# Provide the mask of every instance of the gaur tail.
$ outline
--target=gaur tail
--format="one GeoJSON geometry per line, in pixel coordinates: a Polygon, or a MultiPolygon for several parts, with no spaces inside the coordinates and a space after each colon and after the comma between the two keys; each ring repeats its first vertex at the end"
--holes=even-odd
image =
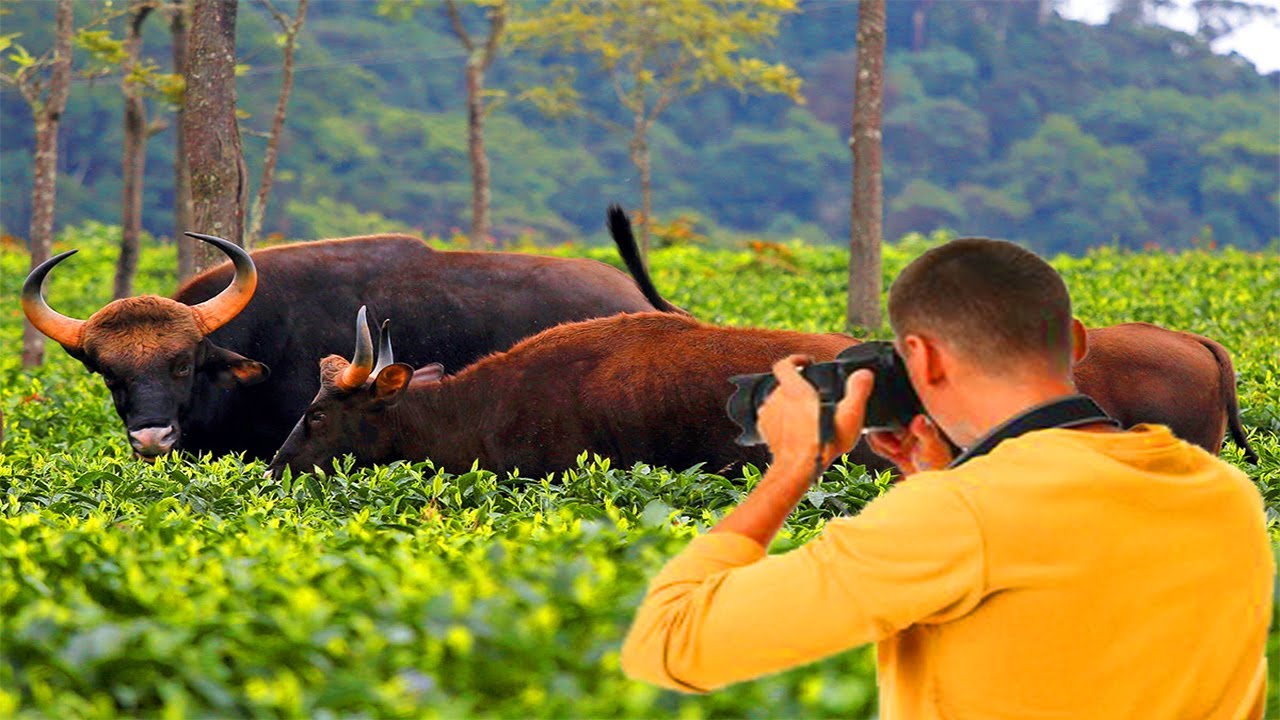
{"type": "Polygon", "coordinates": [[[608,207],[608,229],[627,268],[645,297],[659,311],[689,315],[686,311],[664,299],[653,284],[648,271],[640,254],[639,248],[633,233],[630,221],[622,207],[614,203],[608,207]]]}
{"type": "Polygon", "coordinates": [[[1257,465],[1259,461],[1258,456],[1248,442],[1239,414],[1235,372],[1230,355],[1226,348],[1219,343],[1206,337],[1189,333],[1213,354],[1220,368],[1220,381],[1222,393],[1225,398],[1229,432],[1234,442],[1242,449],[1245,459],[1252,464],[1257,465]]]}

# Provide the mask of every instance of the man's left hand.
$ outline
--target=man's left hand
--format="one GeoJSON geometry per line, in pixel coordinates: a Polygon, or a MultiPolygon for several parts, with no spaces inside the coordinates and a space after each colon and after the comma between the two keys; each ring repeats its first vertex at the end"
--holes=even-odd
{"type": "MultiPolygon", "coordinates": [[[[758,426],[773,455],[773,464],[811,468],[819,452],[819,400],[816,390],[800,373],[800,369],[812,361],[809,357],[794,354],[774,364],[773,372],[779,383],[759,409],[758,426]]],[[[823,468],[840,456],[850,451],[857,442],[862,432],[866,404],[874,384],[874,375],[870,370],[862,369],[852,374],[847,381],[844,396],[837,405],[835,415],[835,440],[821,449],[823,468]]]]}

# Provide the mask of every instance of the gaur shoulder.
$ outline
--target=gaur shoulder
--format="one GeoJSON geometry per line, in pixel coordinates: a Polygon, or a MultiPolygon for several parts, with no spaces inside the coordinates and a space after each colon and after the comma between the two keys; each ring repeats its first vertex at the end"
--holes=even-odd
{"type": "Polygon", "coordinates": [[[786,330],[713,325],[682,314],[657,311],[624,313],[554,326],[523,340],[508,350],[486,356],[462,371],[459,376],[489,371],[516,363],[527,366],[564,363],[593,356],[615,356],[636,351],[670,353],[692,348],[720,347],[731,353],[736,348],[766,342],[798,343],[810,345],[814,342],[838,346],[857,343],[856,339],[838,332],[818,335],[786,330]]]}
{"type": "MultiPolygon", "coordinates": [[[[285,267],[301,259],[311,260],[312,255],[367,257],[374,261],[389,254],[400,258],[408,254],[431,254],[436,252],[421,239],[413,236],[401,234],[381,234],[296,242],[256,249],[250,253],[259,272],[270,271],[276,267],[285,267]]],[[[180,285],[173,297],[177,299],[186,298],[208,284],[214,284],[219,290],[228,281],[233,271],[232,263],[227,259],[220,263],[192,277],[180,285]]]]}

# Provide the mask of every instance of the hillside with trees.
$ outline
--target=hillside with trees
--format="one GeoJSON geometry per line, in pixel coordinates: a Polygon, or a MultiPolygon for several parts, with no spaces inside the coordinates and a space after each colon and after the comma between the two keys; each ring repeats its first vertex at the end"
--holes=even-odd
{"type": "MultiPolygon", "coordinates": [[[[907,0],[889,2],[884,108],[885,237],[942,229],[1021,240],[1044,252],[1078,252],[1096,244],[1178,247],[1211,242],[1261,249],[1280,237],[1280,72],[1262,76],[1243,57],[1214,55],[1206,40],[1118,11],[1106,25],[1093,26],[1060,18],[1048,2],[944,2],[907,0]]],[[[312,1],[298,40],[296,75],[263,233],[293,239],[407,229],[432,234],[463,234],[472,226],[464,50],[441,3],[424,2],[404,13],[394,2],[312,1]]],[[[845,0],[808,0],[783,18],[775,38],[751,48],[764,61],[789,69],[802,80],[798,93],[759,93],[748,87],[708,87],[669,106],[649,129],[655,229],[680,218],[711,237],[773,236],[844,242],[849,234],[849,145],[857,3],[845,0]]],[[[640,178],[625,138],[607,127],[632,123],[594,58],[516,36],[503,44],[486,73],[485,141],[492,181],[490,231],[499,244],[518,238],[603,240],[604,207],[612,201],[640,207],[640,178]],[[556,115],[537,102],[539,89],[571,90],[581,112],[556,115]]],[[[81,41],[60,137],[57,225],[120,221],[123,96],[118,74],[83,77],[93,62],[81,41]]],[[[257,2],[241,4],[237,31],[241,128],[249,178],[258,179],[280,84],[280,28],[257,2]]],[[[0,228],[23,237],[30,225],[31,157],[36,133],[21,94],[5,86],[0,104],[0,228]]],[[[154,236],[173,237],[174,113],[165,94],[146,94],[150,120],[141,224],[154,236]]],[[[17,33],[25,47],[44,48],[52,43],[54,3],[8,3],[1,36],[17,33]]],[[[141,26],[141,57],[165,72],[171,68],[170,25],[162,18],[141,26]]],[[[464,20],[483,28],[481,10],[460,4],[464,20]]],[[[78,23],[102,4],[76,2],[78,23]]],[[[126,17],[110,29],[124,38],[126,17]]]]}

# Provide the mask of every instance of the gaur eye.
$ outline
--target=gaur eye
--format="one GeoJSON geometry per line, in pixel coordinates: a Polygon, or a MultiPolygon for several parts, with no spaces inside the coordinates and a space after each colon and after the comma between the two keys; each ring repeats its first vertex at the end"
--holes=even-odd
{"type": "Polygon", "coordinates": [[[311,412],[310,421],[312,424],[322,422],[326,419],[326,413],[322,411],[317,411],[312,413],[311,412]]]}
{"type": "Polygon", "coordinates": [[[192,368],[191,363],[185,363],[175,368],[174,373],[176,377],[184,377],[190,375],[192,368]]]}

